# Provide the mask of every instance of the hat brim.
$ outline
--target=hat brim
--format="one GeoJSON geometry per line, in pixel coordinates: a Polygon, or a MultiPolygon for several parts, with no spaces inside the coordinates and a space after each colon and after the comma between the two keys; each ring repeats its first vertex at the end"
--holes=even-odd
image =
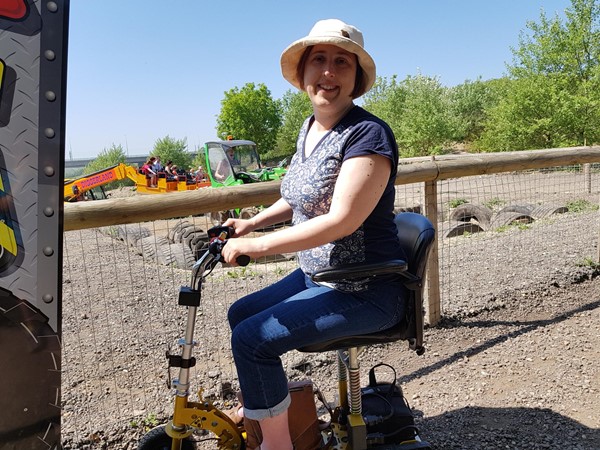
{"type": "Polygon", "coordinates": [[[303,54],[307,47],[320,44],[334,45],[343,49],[349,52],[357,55],[358,63],[361,67],[363,71],[363,82],[361,88],[356,94],[354,98],[358,98],[371,89],[375,81],[376,75],[376,66],[374,61],[370,55],[359,45],[352,40],[343,37],[333,36],[309,36],[298,40],[289,45],[282,53],[280,62],[282,74],[285,79],[298,89],[302,90],[302,84],[297,76],[297,68],[303,54]]]}

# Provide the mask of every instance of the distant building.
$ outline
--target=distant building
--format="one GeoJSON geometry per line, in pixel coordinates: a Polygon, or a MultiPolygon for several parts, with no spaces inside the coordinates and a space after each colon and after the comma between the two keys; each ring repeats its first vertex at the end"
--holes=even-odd
{"type": "MultiPolygon", "coordinates": [[[[96,158],[82,158],[80,159],[65,159],[65,169],[82,169],[96,158]]],[[[132,156],[126,156],[125,163],[129,165],[136,165],[140,168],[147,160],[149,155],[136,155],[132,156]]],[[[191,152],[192,158],[196,158],[196,152],[191,152]]]]}
{"type": "MultiPolygon", "coordinates": [[[[65,159],[65,169],[76,169],[83,168],[96,159],[94,158],[84,158],[80,159],[65,159]]],[[[149,155],[141,155],[139,156],[130,156],[126,157],[125,163],[131,165],[137,165],[141,167],[146,161],[149,155]]]]}

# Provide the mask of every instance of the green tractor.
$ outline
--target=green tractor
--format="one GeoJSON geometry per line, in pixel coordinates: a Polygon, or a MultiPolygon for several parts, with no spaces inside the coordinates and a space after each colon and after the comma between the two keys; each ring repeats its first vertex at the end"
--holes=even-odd
{"type": "MultiPolygon", "coordinates": [[[[276,167],[263,167],[255,143],[248,140],[227,140],[206,142],[203,149],[207,174],[212,187],[221,187],[276,180],[282,179],[287,170],[283,167],[286,161],[284,160],[276,167]]],[[[217,226],[230,217],[247,219],[255,215],[262,207],[249,207],[245,208],[211,213],[211,221],[217,226]]]]}

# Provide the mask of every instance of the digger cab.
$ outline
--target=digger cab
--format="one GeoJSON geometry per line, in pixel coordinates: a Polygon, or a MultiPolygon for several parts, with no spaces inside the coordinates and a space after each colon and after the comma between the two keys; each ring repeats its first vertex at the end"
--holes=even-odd
{"type": "Polygon", "coordinates": [[[285,172],[285,169],[279,168],[271,168],[262,166],[255,142],[247,140],[227,140],[225,141],[213,141],[205,143],[203,151],[206,159],[206,165],[209,178],[213,187],[229,186],[280,179],[285,172]]]}

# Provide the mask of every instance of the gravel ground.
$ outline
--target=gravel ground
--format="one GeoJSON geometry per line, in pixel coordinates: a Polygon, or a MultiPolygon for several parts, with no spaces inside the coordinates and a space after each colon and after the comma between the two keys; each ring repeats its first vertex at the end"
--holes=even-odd
{"type": "MultiPolygon", "coordinates": [[[[600,449],[600,279],[598,266],[575,264],[584,255],[597,255],[581,227],[597,229],[598,212],[540,225],[535,234],[547,243],[543,252],[522,252],[529,239],[517,239],[509,234],[474,237],[465,245],[450,246],[444,257],[453,268],[451,294],[457,301],[444,300],[444,321],[426,332],[427,351],[422,357],[409,353],[404,342],[368,348],[361,357],[364,381],[369,368],[382,360],[396,368],[407,399],[415,412],[422,437],[436,449],[600,449]],[[472,276],[483,268],[498,272],[498,278],[472,276]],[[544,226],[554,239],[544,237],[544,226]]],[[[95,230],[67,233],[66,246],[64,315],[63,440],[64,449],[134,449],[143,430],[168,418],[171,394],[164,386],[166,379],[164,348],[183,331],[181,313],[171,311],[173,287],[187,282],[188,271],[158,266],[125,249],[127,245],[95,230]],[[89,242],[93,242],[104,259],[89,255],[89,242]],[[106,291],[120,289],[112,303],[106,300],[106,291]],[[100,288],[91,273],[102,272],[103,284],[100,288]],[[110,266],[93,268],[94,259],[110,266]],[[153,296],[146,293],[152,284],[153,296]]],[[[232,406],[237,380],[228,353],[228,333],[223,324],[227,305],[243,293],[268,284],[291,268],[287,265],[274,264],[263,272],[251,271],[234,276],[225,268],[215,270],[216,282],[206,285],[205,298],[219,298],[201,310],[197,321],[204,347],[199,350],[196,380],[202,383],[208,396],[224,407],[232,406]]],[[[285,359],[291,379],[312,378],[331,401],[336,390],[334,353],[311,355],[294,352],[285,359]]],[[[204,443],[197,448],[215,448],[204,443]]]]}

